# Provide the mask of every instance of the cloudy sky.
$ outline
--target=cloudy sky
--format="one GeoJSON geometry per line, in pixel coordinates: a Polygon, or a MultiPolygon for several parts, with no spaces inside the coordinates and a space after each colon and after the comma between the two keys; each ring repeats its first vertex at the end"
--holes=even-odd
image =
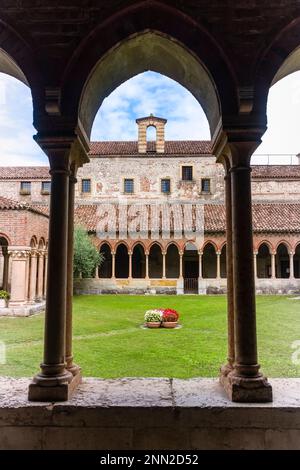
{"type": "MultiPolygon", "coordinates": [[[[137,133],[136,118],[152,114],[169,119],[166,128],[166,139],[173,140],[185,139],[198,140],[210,138],[208,125],[205,115],[197,101],[188,91],[172,80],[154,72],[146,72],[135,77],[121,85],[104,101],[95,119],[92,135],[92,140],[137,140],[137,133]]],[[[32,120],[32,107],[30,91],[27,87],[11,77],[0,73],[0,145],[1,165],[40,165],[47,164],[47,160],[32,139],[35,130],[31,124],[32,120]]],[[[256,153],[263,154],[295,154],[300,152],[299,122],[300,106],[300,71],[284,79],[271,88],[268,103],[268,130],[263,138],[263,142],[256,153]]],[[[280,162],[290,162],[281,157],[280,162]]],[[[273,163],[278,162],[274,159],[273,163]]]]}

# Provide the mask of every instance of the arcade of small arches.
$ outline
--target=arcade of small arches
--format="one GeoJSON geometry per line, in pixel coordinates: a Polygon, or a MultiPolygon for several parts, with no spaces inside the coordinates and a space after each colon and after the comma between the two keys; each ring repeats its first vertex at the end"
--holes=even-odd
{"type": "Polygon", "coordinates": [[[5,234],[0,235],[0,289],[4,290],[9,292],[10,296],[8,307],[16,307],[39,304],[39,307],[43,307],[46,296],[48,251],[48,245],[44,238],[33,236],[30,241],[29,246],[20,247],[11,245],[9,239],[5,234]]]}
{"type": "MultiPolygon", "coordinates": [[[[156,242],[151,243],[142,241],[133,244],[126,241],[119,241],[113,245],[105,241],[100,243],[99,250],[102,255],[103,261],[96,271],[95,277],[102,279],[176,279],[180,278],[189,279],[217,279],[226,278],[226,240],[218,244],[211,240],[207,240],[199,249],[193,241],[179,244],[172,242],[164,246],[160,243],[156,242]]],[[[262,241],[253,253],[254,257],[254,268],[255,276],[259,279],[287,279],[300,279],[300,242],[291,247],[289,243],[283,240],[274,247],[270,242],[262,241]]]]}

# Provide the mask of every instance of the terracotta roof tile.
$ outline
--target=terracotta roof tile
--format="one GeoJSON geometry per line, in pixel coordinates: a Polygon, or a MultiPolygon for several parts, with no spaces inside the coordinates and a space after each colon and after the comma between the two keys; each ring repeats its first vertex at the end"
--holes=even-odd
{"type": "Polygon", "coordinates": [[[40,210],[40,206],[30,205],[30,204],[17,201],[0,196],[0,210],[26,210],[37,213],[43,215],[47,215],[49,214],[45,211],[40,210]]]}
{"type": "MultiPolygon", "coordinates": [[[[100,142],[91,142],[90,156],[100,155],[104,156],[115,155],[139,155],[138,150],[138,141],[102,141],[100,142]]],[[[198,154],[211,154],[211,145],[210,141],[165,141],[165,151],[163,155],[198,154]]],[[[147,152],[155,152],[155,142],[151,141],[147,143],[147,152]]]]}
{"type": "Polygon", "coordinates": [[[257,179],[274,179],[278,178],[283,179],[291,179],[295,178],[300,179],[300,165],[252,165],[252,178],[257,179]]]}
{"type": "Polygon", "coordinates": [[[41,166],[33,167],[27,166],[19,167],[21,166],[11,167],[0,167],[0,179],[24,179],[26,178],[30,180],[37,179],[50,180],[49,167],[45,166],[41,166]]]}
{"type": "MultiPolygon", "coordinates": [[[[273,203],[257,204],[253,204],[253,227],[255,232],[274,232],[278,233],[291,232],[300,233],[300,204],[294,203],[273,203]]],[[[220,204],[206,204],[204,211],[205,232],[225,232],[226,222],[225,206],[220,204]]],[[[75,223],[82,225],[92,232],[96,231],[96,228],[99,221],[97,214],[97,204],[92,205],[78,205],[75,210],[75,223]]]]}

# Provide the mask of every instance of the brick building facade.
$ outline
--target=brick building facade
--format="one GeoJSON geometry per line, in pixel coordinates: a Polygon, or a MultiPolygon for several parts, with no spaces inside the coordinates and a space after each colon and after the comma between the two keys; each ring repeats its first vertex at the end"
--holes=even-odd
{"type": "MultiPolygon", "coordinates": [[[[151,116],[138,119],[138,141],[96,142],[91,144],[90,161],[78,170],[75,198],[75,221],[87,229],[100,252],[104,255],[104,261],[92,279],[75,280],[75,291],[95,293],[115,292],[132,293],[217,293],[226,291],[226,247],[224,189],[224,170],[211,153],[209,141],[165,141],[165,120],[151,116]],[[156,128],[156,141],[147,141],[147,129],[151,126],[156,128]]],[[[2,286],[12,291],[11,306],[14,302],[26,304],[42,299],[45,293],[47,228],[50,185],[48,167],[1,167],[0,172],[0,226],[2,245],[1,272],[2,286]],[[20,294],[14,293],[14,259],[24,262],[20,294]]],[[[256,165],[252,167],[253,218],[254,231],[254,260],[257,292],[291,293],[300,291],[300,165],[256,165]]]]}

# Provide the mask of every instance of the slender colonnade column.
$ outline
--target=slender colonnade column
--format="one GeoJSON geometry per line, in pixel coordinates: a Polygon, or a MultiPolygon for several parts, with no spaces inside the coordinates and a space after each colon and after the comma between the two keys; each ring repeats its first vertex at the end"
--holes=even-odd
{"type": "Polygon", "coordinates": [[[68,140],[53,140],[44,143],[43,147],[49,157],[51,182],[49,233],[47,293],[45,319],[44,348],[44,357],[40,373],[36,375],[29,387],[29,400],[44,400],[55,401],[68,399],[69,393],[69,384],[74,376],[65,367],[66,296],[67,288],[67,263],[68,255],[67,251],[68,231],[69,174],[70,170],[69,158],[72,141],[68,140]]]}

